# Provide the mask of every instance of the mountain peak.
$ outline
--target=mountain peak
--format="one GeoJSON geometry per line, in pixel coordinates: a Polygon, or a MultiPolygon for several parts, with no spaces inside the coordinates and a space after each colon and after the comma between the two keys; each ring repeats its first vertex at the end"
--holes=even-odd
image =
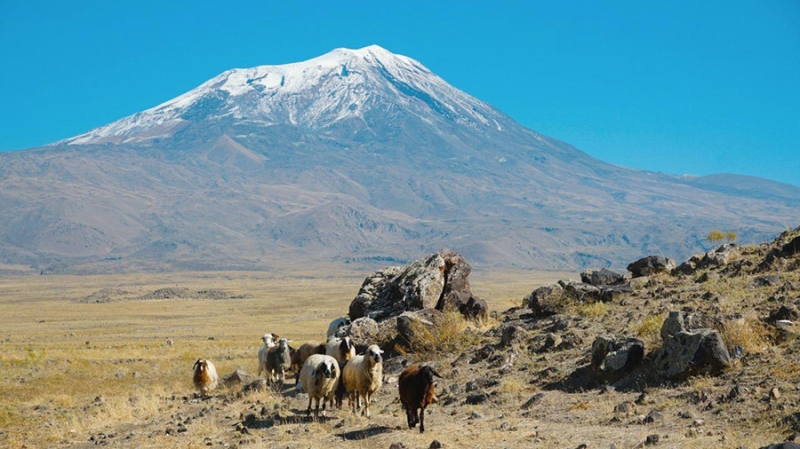
{"type": "Polygon", "coordinates": [[[226,122],[231,126],[244,122],[266,126],[281,124],[316,129],[324,128],[348,119],[359,118],[363,120],[370,112],[381,114],[399,109],[428,123],[455,122],[473,127],[482,126],[502,130],[500,113],[484,103],[453,87],[412,58],[395,54],[377,45],[372,45],[359,49],[338,48],[318,57],[295,63],[228,70],[186,93],[155,107],[61,142],[66,144],[115,143],[140,141],[171,136],[190,122],[195,123],[210,120],[216,123],[226,122]]]}

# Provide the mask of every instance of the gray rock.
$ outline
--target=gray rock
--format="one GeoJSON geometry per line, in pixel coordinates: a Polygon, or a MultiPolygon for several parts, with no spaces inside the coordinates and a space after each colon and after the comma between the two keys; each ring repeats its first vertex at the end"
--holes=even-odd
{"type": "Polygon", "coordinates": [[[564,290],[566,296],[577,302],[586,303],[596,302],[602,300],[602,292],[600,288],[593,285],[562,280],[558,282],[564,290]]]}
{"type": "Polygon", "coordinates": [[[567,297],[562,286],[558,284],[547,285],[536,289],[525,298],[525,301],[534,314],[538,316],[549,316],[562,313],[568,301],[567,297]]]}
{"type": "MultiPolygon", "coordinates": [[[[719,333],[715,330],[705,328],[690,332],[685,331],[671,332],[666,332],[662,346],[657,352],[654,360],[656,368],[660,374],[669,379],[682,378],[696,374],[716,374],[731,365],[730,355],[719,333]]],[[[661,336],[665,335],[664,327],[661,336]]]]}
{"type": "Polygon", "coordinates": [[[562,338],[558,334],[550,333],[543,334],[539,334],[530,339],[529,346],[531,351],[539,353],[546,352],[557,348],[562,342],[562,338]]]}
{"type": "Polygon", "coordinates": [[[630,271],[633,277],[649,276],[653,274],[664,272],[670,273],[675,267],[675,262],[671,259],[655,255],[650,255],[636,261],[628,265],[627,269],[630,271]]]}
{"type": "Polygon", "coordinates": [[[342,337],[349,336],[353,342],[357,347],[368,346],[377,342],[380,329],[378,323],[373,319],[366,317],[362,317],[352,321],[350,325],[341,327],[337,332],[336,335],[342,337]]]}
{"type": "Polygon", "coordinates": [[[622,282],[624,279],[623,275],[607,269],[603,268],[599,270],[588,270],[580,274],[582,283],[590,284],[596,286],[603,286],[615,284],[622,282]]]}
{"type": "Polygon", "coordinates": [[[257,377],[247,372],[241,368],[237,368],[235,371],[223,377],[222,380],[223,385],[230,387],[237,385],[244,385],[253,382],[257,377]]]}
{"type": "Polygon", "coordinates": [[[540,402],[545,398],[545,394],[541,392],[535,394],[524,403],[521,407],[521,409],[526,410],[530,409],[532,406],[540,402]]]}
{"type": "Polygon", "coordinates": [[[797,236],[789,242],[784,245],[781,250],[782,254],[787,257],[800,253],[800,236],[797,236]]]}
{"type": "Polygon", "coordinates": [[[592,345],[591,360],[591,365],[595,372],[602,373],[612,373],[626,371],[641,363],[644,357],[644,343],[640,340],[633,338],[626,338],[620,339],[613,335],[603,335],[596,337],[592,345]]]}
{"type": "Polygon", "coordinates": [[[427,308],[418,311],[410,312],[405,312],[398,316],[396,325],[398,340],[403,343],[408,343],[412,341],[415,336],[415,330],[422,329],[431,329],[442,320],[442,312],[433,308],[427,308]]]}
{"type": "Polygon", "coordinates": [[[485,302],[473,296],[467,279],[471,271],[471,267],[459,253],[443,250],[423,259],[415,261],[404,267],[393,267],[381,270],[366,278],[349,308],[349,317],[354,320],[363,317],[369,317],[379,322],[407,311],[413,311],[427,308],[459,310],[463,314],[473,317],[488,317],[488,307],[485,302]]]}
{"type": "Polygon", "coordinates": [[[500,343],[502,347],[507,347],[514,344],[518,344],[522,343],[526,341],[530,338],[530,333],[521,327],[512,325],[510,326],[504,325],[501,326],[502,332],[501,339],[500,343]]]}

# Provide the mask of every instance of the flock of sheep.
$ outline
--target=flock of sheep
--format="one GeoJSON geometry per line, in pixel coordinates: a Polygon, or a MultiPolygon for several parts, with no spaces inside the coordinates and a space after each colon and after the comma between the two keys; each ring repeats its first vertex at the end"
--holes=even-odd
{"type": "MultiPolygon", "coordinates": [[[[319,417],[320,401],[324,415],[326,403],[341,409],[344,397],[348,396],[348,403],[354,414],[360,412],[370,418],[369,407],[372,397],[383,384],[383,352],[377,344],[370,345],[362,354],[356,355],[356,348],[349,337],[338,337],[334,335],[340,327],[350,323],[346,318],[339,318],[330,323],[325,344],[310,340],[295,350],[289,346],[290,340],[269,332],[262,337],[263,344],[258,353],[258,377],[264,372],[268,384],[283,384],[286,372],[293,369],[295,376],[295,385],[307,392],[309,399],[307,414],[312,413],[312,401],[316,401],[314,412],[315,420],[319,417]]],[[[411,366],[403,371],[399,378],[399,391],[401,404],[406,411],[409,428],[413,428],[420,423],[420,433],[424,432],[424,409],[436,400],[434,392],[434,377],[441,377],[431,366],[411,366]]],[[[194,364],[193,381],[196,389],[204,396],[218,387],[219,377],[212,362],[206,359],[199,359],[194,364]]]]}

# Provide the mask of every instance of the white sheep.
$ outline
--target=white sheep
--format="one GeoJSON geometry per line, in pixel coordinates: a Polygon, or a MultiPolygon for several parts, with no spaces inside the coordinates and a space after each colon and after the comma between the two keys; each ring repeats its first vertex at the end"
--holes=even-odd
{"type": "Polygon", "coordinates": [[[369,406],[372,395],[382,386],[382,355],[383,351],[376,345],[371,345],[367,349],[364,355],[358,355],[349,360],[343,369],[342,375],[344,380],[344,385],[349,397],[351,404],[353,404],[353,412],[361,408],[360,400],[362,395],[364,397],[366,414],[367,418],[370,418],[369,406]]]}
{"type": "Polygon", "coordinates": [[[218,387],[219,379],[215,366],[210,360],[204,359],[198,359],[195,363],[193,369],[193,382],[196,389],[204,396],[218,387]]]}
{"type": "Polygon", "coordinates": [[[258,372],[257,376],[261,376],[261,373],[266,370],[266,356],[269,349],[276,346],[274,339],[275,334],[267,333],[262,336],[262,340],[265,344],[259,349],[258,358],[258,372]]]}
{"type": "Polygon", "coordinates": [[[312,400],[316,399],[316,407],[314,413],[315,420],[319,417],[320,400],[322,400],[322,410],[324,416],[326,403],[333,404],[335,392],[339,382],[340,370],[337,360],[329,355],[312,354],[305,361],[300,371],[300,381],[304,389],[308,393],[309,399],[307,414],[311,413],[312,400]]]}
{"type": "Polygon", "coordinates": [[[331,336],[328,339],[325,346],[326,348],[325,353],[328,355],[333,357],[342,365],[355,356],[355,346],[349,337],[338,338],[340,337],[331,336]]]}
{"type": "Polygon", "coordinates": [[[289,346],[288,347],[289,340],[285,338],[281,338],[278,342],[278,345],[269,349],[266,355],[266,372],[268,376],[267,379],[270,383],[278,380],[282,384],[285,378],[285,371],[291,367],[291,356],[289,346]]]}
{"type": "Polygon", "coordinates": [[[341,328],[349,325],[352,323],[348,317],[341,317],[333,320],[329,325],[327,332],[327,337],[330,337],[336,334],[336,332],[341,328]]]}

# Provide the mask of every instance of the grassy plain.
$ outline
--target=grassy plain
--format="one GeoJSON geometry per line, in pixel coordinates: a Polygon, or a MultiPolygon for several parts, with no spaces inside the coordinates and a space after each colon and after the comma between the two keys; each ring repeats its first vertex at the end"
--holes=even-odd
{"type": "MultiPolygon", "coordinates": [[[[344,314],[368,272],[310,269],[304,272],[284,273],[258,272],[224,272],[162,273],[85,276],[29,276],[0,278],[0,406],[0,447],[35,447],[86,442],[86,436],[124,423],[145,420],[159,411],[162,397],[191,394],[191,366],[198,357],[213,359],[221,376],[241,367],[254,374],[261,335],[272,331],[298,342],[323,339],[329,320],[344,314]],[[137,296],[168,287],[222,291],[244,299],[129,300],[83,304],[80,300],[103,289],[116,289],[137,296]],[[175,342],[168,347],[167,338],[175,342]]],[[[501,272],[475,272],[471,277],[474,294],[487,299],[492,310],[504,310],[517,304],[535,287],[570,275],[562,273],[505,270],[501,272]]]]}

